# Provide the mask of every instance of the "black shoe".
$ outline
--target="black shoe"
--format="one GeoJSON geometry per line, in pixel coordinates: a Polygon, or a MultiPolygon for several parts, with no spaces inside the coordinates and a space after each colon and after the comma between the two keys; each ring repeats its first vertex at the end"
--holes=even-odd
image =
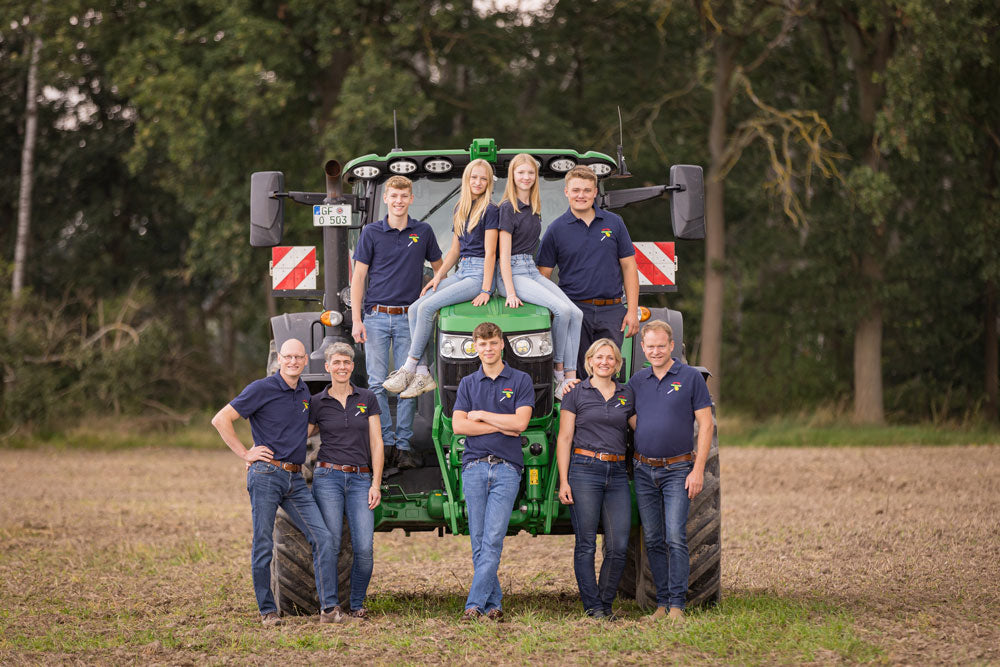
{"type": "Polygon", "coordinates": [[[603,609],[599,608],[591,609],[585,611],[585,615],[589,618],[598,619],[607,619],[607,614],[603,609]]]}
{"type": "Polygon", "coordinates": [[[385,446],[383,450],[384,452],[384,470],[388,470],[397,466],[398,451],[395,446],[385,446]]]}
{"type": "Polygon", "coordinates": [[[412,450],[401,450],[399,454],[397,465],[400,470],[412,469],[422,467],[422,458],[418,453],[412,450]]]}

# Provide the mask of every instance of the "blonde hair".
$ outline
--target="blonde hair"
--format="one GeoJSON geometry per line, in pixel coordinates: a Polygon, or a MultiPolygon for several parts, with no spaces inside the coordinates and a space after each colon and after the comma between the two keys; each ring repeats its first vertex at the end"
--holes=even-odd
{"type": "Polygon", "coordinates": [[[598,178],[593,170],[587,166],[577,165],[567,172],[564,178],[566,184],[568,185],[569,181],[575,178],[592,182],[596,187],[598,182],[598,178]]]}
{"type": "Polygon", "coordinates": [[[509,201],[515,212],[520,210],[517,193],[517,189],[514,179],[514,171],[523,164],[529,164],[534,168],[536,177],[530,190],[529,203],[533,214],[540,215],[541,210],[540,199],[540,188],[539,181],[540,177],[537,160],[529,154],[521,153],[515,156],[509,164],[507,181],[502,201],[509,201]]]}
{"type": "Polygon", "coordinates": [[[412,181],[407,177],[400,175],[394,175],[385,181],[384,188],[387,189],[391,188],[393,189],[406,190],[412,192],[412,181]]]}
{"type": "Polygon", "coordinates": [[[593,370],[591,360],[596,354],[598,350],[605,346],[611,346],[616,361],[616,366],[614,374],[620,372],[623,362],[621,351],[613,340],[609,338],[601,338],[592,343],[585,354],[584,363],[584,368],[588,375],[593,375],[593,370]]]}
{"type": "Polygon", "coordinates": [[[669,324],[660,320],[650,320],[642,327],[640,340],[644,340],[647,332],[657,331],[661,331],[667,334],[669,340],[673,343],[673,331],[669,324]]]}
{"type": "Polygon", "coordinates": [[[453,214],[453,223],[454,231],[457,236],[470,232],[477,226],[490,203],[492,198],[494,173],[491,165],[485,159],[475,159],[466,166],[462,175],[460,197],[453,214]],[[480,168],[486,169],[487,177],[487,188],[477,199],[472,195],[470,182],[473,169],[480,168]]]}

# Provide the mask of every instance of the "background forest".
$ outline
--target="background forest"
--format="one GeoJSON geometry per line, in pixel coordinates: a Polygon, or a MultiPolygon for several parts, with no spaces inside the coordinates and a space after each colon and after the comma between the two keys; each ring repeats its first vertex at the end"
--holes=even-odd
{"type": "MultiPolygon", "coordinates": [[[[859,422],[994,421],[998,418],[997,287],[1000,277],[1000,4],[974,1],[623,0],[538,2],[139,0],[2,2],[0,27],[0,360],[0,437],[98,413],[178,415],[217,407],[264,370],[268,344],[269,252],[248,244],[249,173],[281,169],[291,189],[323,190],[322,163],[392,148],[392,111],[398,110],[400,145],[413,149],[467,147],[473,137],[494,137],[500,147],[555,146],[614,153],[622,107],[625,152],[633,177],[610,187],[663,183],[671,163],[705,166],[708,240],[678,243],[680,291],[664,300],[685,313],[688,359],[711,368],[720,409],[760,417],[823,408],[859,422]],[[33,163],[25,165],[25,145],[33,142],[33,163]]],[[[635,240],[670,240],[667,206],[657,201],[623,211],[635,240]]],[[[310,243],[305,219],[290,218],[288,241],[310,243]]]]}

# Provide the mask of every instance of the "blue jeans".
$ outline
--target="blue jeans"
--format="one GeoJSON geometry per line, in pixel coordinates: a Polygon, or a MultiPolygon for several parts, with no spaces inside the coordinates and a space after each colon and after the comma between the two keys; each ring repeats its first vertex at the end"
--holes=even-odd
{"type": "MultiPolygon", "coordinates": [[[[333,553],[339,556],[345,510],[350,533],[354,559],[351,571],[350,609],[355,610],[363,607],[373,568],[373,548],[374,512],[368,508],[368,495],[372,481],[370,473],[350,473],[316,466],[313,479],[312,492],[328,529],[332,535],[333,553]]],[[[334,577],[334,603],[339,605],[338,581],[334,577]]]]}
{"type": "Polygon", "coordinates": [[[463,257],[460,261],[457,271],[440,282],[436,291],[429,291],[412,304],[408,312],[408,320],[411,339],[409,354],[410,358],[420,359],[423,364],[428,364],[427,346],[433,332],[433,319],[438,310],[447,306],[472,300],[481,292],[485,258],[477,257],[463,257]]]}
{"type": "Polygon", "coordinates": [[[631,524],[631,498],[625,462],[608,462],[572,453],[568,475],[574,503],[569,508],[576,537],[574,551],[574,569],[584,609],[588,613],[600,610],[610,614],[625,565],[631,524]],[[603,526],[607,549],[598,580],[595,575],[596,536],[599,523],[603,526]]]}
{"type": "MultiPolygon", "coordinates": [[[[511,256],[511,266],[514,288],[518,296],[522,301],[538,305],[548,309],[552,313],[553,363],[564,363],[564,370],[576,370],[583,313],[562,291],[555,283],[540,274],[531,255],[524,254],[511,256]]],[[[497,269],[497,289],[503,296],[507,296],[505,287],[497,269]]]]}
{"type": "Polygon", "coordinates": [[[384,446],[394,446],[400,450],[409,450],[413,432],[412,427],[416,406],[416,399],[397,399],[396,428],[393,428],[387,393],[382,385],[389,373],[389,353],[391,344],[395,369],[400,368],[405,363],[410,345],[410,332],[407,315],[394,315],[370,311],[365,313],[363,320],[366,328],[367,338],[365,349],[369,388],[375,395],[379,405],[384,446]]]}
{"type": "Polygon", "coordinates": [[[578,376],[585,379],[587,375],[584,369],[584,356],[592,343],[602,338],[611,338],[620,349],[624,339],[624,334],[621,330],[621,325],[626,313],[625,307],[620,304],[601,306],[579,302],[573,302],[582,311],[582,323],[580,329],[578,356],[578,376]]]}
{"type": "Polygon", "coordinates": [[[255,461],[247,472],[247,487],[251,500],[253,532],[252,549],[252,578],[259,610],[262,615],[278,611],[271,590],[270,568],[273,549],[273,532],[276,513],[279,506],[283,508],[312,547],[315,580],[321,609],[326,610],[336,605],[336,568],[337,552],[333,547],[333,539],[324,522],[321,514],[300,473],[292,473],[265,462],[255,461]]]}
{"type": "Polygon", "coordinates": [[[474,570],[474,574],[465,609],[476,608],[485,613],[501,607],[502,593],[497,573],[503,545],[513,507],[519,490],[521,474],[516,467],[508,463],[489,463],[485,461],[474,461],[463,465],[462,484],[467,506],[474,570]]]}
{"type": "Polygon", "coordinates": [[[637,504],[644,535],[647,555],[657,592],[657,606],[685,608],[690,566],[686,527],[690,502],[684,483],[694,464],[689,461],[681,461],[666,467],[654,467],[639,462],[635,462],[634,475],[637,504]]]}

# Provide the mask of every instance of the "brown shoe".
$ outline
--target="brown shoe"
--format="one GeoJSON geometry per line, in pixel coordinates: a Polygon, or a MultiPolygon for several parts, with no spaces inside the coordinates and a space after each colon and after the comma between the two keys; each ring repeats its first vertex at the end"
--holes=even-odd
{"type": "Polygon", "coordinates": [[[328,611],[321,611],[320,616],[320,623],[340,624],[347,621],[348,617],[344,615],[339,604],[328,611]]]}
{"type": "Polygon", "coordinates": [[[483,616],[482,612],[477,607],[470,607],[472,608],[465,609],[459,620],[464,623],[474,622],[478,622],[483,616]]]}
{"type": "Polygon", "coordinates": [[[502,623],[504,619],[503,611],[499,608],[495,608],[486,613],[486,618],[497,623],[502,623]]]}
{"type": "Polygon", "coordinates": [[[668,611],[666,607],[658,606],[654,613],[643,618],[644,621],[649,622],[657,622],[666,619],[668,616],[668,611]]]}
{"type": "Polygon", "coordinates": [[[369,613],[367,609],[363,607],[353,610],[349,612],[349,616],[354,619],[363,620],[369,619],[369,613]]]}
{"type": "Polygon", "coordinates": [[[671,622],[676,623],[685,623],[685,614],[682,608],[675,607],[671,607],[668,614],[668,618],[671,622]]]}
{"type": "Polygon", "coordinates": [[[280,617],[276,612],[269,612],[269,613],[262,615],[262,625],[265,627],[274,627],[282,625],[283,621],[280,617]]]}

